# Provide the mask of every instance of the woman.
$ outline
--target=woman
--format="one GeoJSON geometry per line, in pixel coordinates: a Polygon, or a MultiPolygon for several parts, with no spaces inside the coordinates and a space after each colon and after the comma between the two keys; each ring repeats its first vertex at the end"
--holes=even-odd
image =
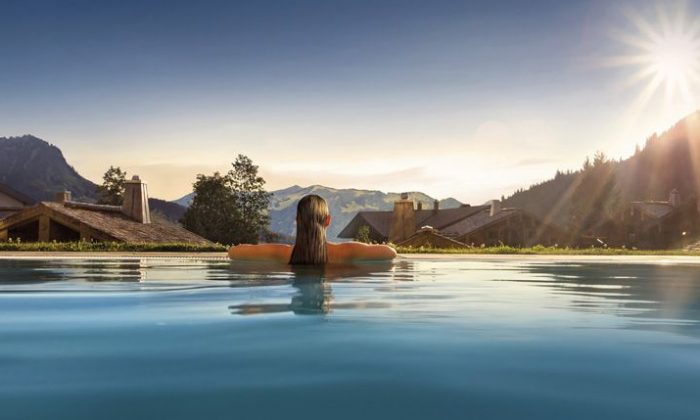
{"type": "Polygon", "coordinates": [[[396,257],[396,253],[393,248],[385,245],[372,245],[356,242],[340,243],[336,244],[327,242],[326,235],[326,230],[331,221],[329,209],[325,200],[317,195],[307,195],[300,200],[297,206],[296,224],[297,228],[296,241],[294,246],[283,244],[239,245],[230,248],[228,254],[231,259],[238,260],[262,260],[283,262],[295,265],[318,265],[351,263],[357,261],[383,261],[390,260],[396,257]]]}

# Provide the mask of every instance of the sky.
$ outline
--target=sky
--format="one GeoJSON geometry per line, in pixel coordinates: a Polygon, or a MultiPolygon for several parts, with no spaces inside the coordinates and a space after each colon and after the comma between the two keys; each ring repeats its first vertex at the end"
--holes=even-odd
{"type": "Polygon", "coordinates": [[[421,191],[438,198],[454,197],[466,203],[480,203],[552,177],[556,170],[578,169],[586,157],[599,149],[614,158],[630,156],[636,145],[698,108],[696,80],[685,51],[663,45],[650,60],[640,59],[651,39],[691,39],[693,51],[700,8],[697,2],[609,1],[305,1],[29,1],[0,0],[0,136],[34,135],[60,147],[70,164],[95,183],[111,164],[147,180],[151,196],[173,200],[191,191],[196,174],[227,170],[240,152],[257,163],[270,191],[297,184],[390,191],[421,191]]]}

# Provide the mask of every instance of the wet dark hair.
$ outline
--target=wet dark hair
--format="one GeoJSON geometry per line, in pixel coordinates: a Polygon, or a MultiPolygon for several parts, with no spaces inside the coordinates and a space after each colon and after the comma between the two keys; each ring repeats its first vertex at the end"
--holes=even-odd
{"type": "Polygon", "coordinates": [[[297,226],[296,233],[296,239],[289,263],[302,265],[324,265],[328,262],[326,231],[326,220],[330,214],[328,206],[326,202],[321,196],[311,194],[304,197],[298,202],[296,221],[297,226]]]}

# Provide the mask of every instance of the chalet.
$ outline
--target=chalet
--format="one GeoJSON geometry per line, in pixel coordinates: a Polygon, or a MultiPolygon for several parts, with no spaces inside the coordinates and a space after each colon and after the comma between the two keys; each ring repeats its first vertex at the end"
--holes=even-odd
{"type": "Polygon", "coordinates": [[[679,191],[675,189],[670,192],[668,201],[632,201],[624,213],[622,227],[623,231],[620,242],[626,246],[647,249],[659,249],[681,247],[689,244],[692,238],[697,239],[699,233],[697,200],[693,199],[682,201],[679,191]]]}
{"type": "Polygon", "coordinates": [[[151,218],[148,202],[147,187],[136,175],[132,180],[126,181],[125,188],[124,202],[122,206],[99,205],[72,201],[70,192],[57,193],[54,202],[40,202],[32,206],[24,208],[0,220],[0,241],[19,240],[26,242],[69,242],[82,240],[104,242],[150,242],[163,243],[172,242],[209,243],[205,239],[175,224],[159,218],[151,218]]]}
{"type": "Polygon", "coordinates": [[[0,219],[6,217],[23,209],[35,203],[33,199],[19,192],[4,184],[0,183],[0,219]]]}
{"type": "Polygon", "coordinates": [[[456,247],[455,242],[462,246],[490,246],[502,244],[512,246],[553,245],[561,241],[562,235],[555,227],[544,224],[537,218],[521,209],[502,208],[500,201],[495,200],[485,205],[475,206],[466,205],[450,209],[440,209],[436,200],[432,209],[423,209],[420,204],[415,208],[413,201],[409,200],[407,194],[402,194],[402,199],[395,202],[393,211],[360,211],[338,235],[342,238],[355,239],[360,228],[364,226],[369,230],[369,238],[375,242],[391,242],[399,245],[418,246],[422,243],[429,243],[434,247],[456,247]]]}

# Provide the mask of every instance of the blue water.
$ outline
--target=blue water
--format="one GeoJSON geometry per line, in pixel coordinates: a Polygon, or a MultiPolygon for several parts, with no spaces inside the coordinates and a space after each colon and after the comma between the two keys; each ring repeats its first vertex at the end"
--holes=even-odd
{"type": "Polygon", "coordinates": [[[389,266],[370,265],[338,268],[324,272],[197,260],[0,260],[0,419],[201,419],[205,418],[372,419],[700,419],[700,266],[677,264],[642,264],[622,260],[604,263],[521,260],[405,260],[389,266]]]}

